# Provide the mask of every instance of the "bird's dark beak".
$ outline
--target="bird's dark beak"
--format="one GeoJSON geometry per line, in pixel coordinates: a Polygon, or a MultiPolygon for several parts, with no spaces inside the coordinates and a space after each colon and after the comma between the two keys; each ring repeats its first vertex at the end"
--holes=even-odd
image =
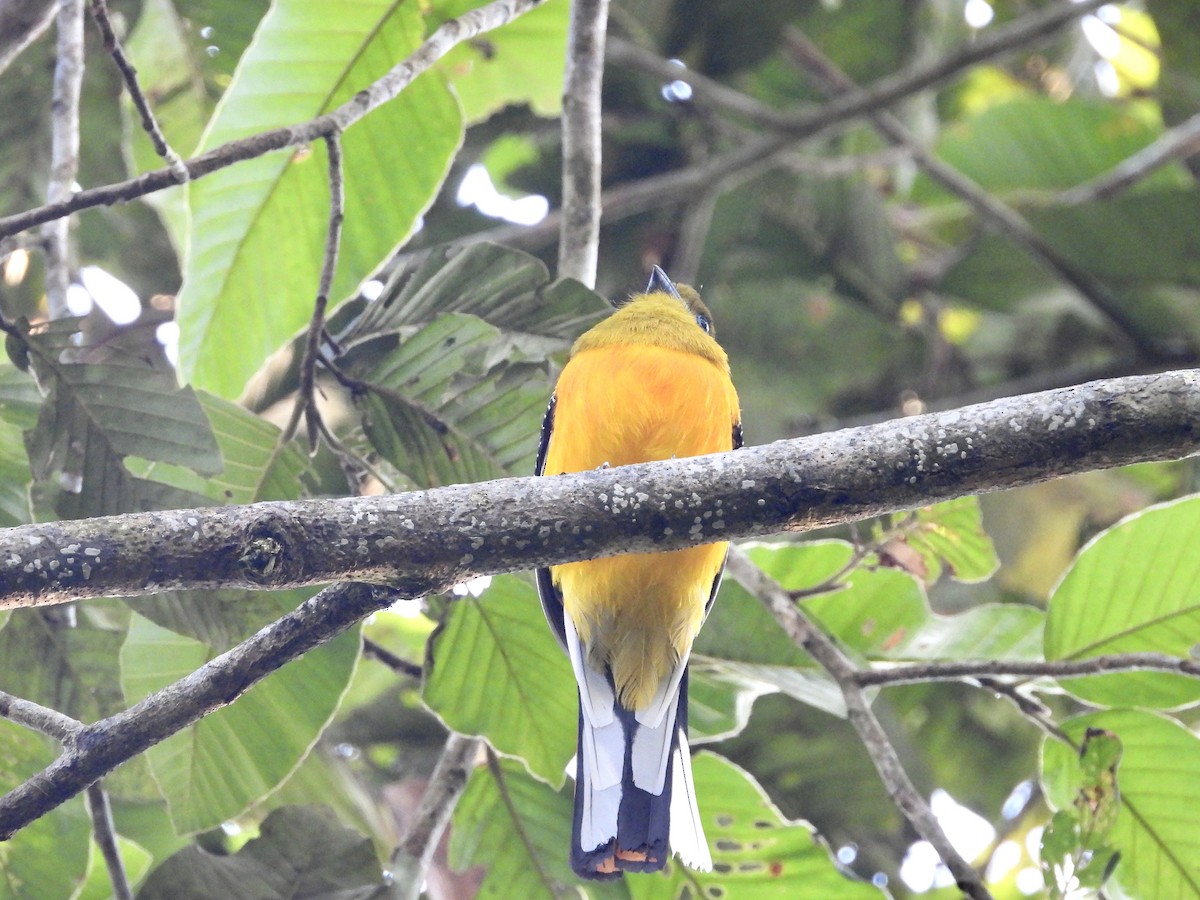
{"type": "Polygon", "coordinates": [[[666,274],[659,266],[655,265],[652,270],[646,293],[657,292],[665,293],[675,298],[682,299],[675,285],[666,274]]]}

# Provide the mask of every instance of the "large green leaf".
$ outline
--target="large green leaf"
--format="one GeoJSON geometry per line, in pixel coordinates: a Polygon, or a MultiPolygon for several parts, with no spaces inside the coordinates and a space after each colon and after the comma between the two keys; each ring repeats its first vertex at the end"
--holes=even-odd
{"type": "MultiPolygon", "coordinates": [[[[239,394],[252,371],[311,316],[328,216],[328,193],[324,146],[308,152],[270,154],[215,173],[190,186],[192,225],[183,291],[179,299],[181,371],[192,382],[227,398],[239,394]],[[239,353],[228,353],[230,335],[238,336],[239,353]]],[[[267,128],[306,120],[347,100],[409,54],[424,38],[424,23],[417,6],[386,0],[313,4],[297,0],[281,0],[272,6],[243,57],[201,145],[204,150],[267,128]]],[[[346,216],[332,298],[341,300],[409,234],[440,185],[462,133],[461,112],[438,73],[428,73],[344,134],[346,216]]]]}
{"type": "MultiPolygon", "coordinates": [[[[438,64],[453,86],[462,103],[466,121],[474,123],[511,104],[526,103],[540,116],[555,116],[560,112],[569,14],[569,0],[551,0],[511,23],[479,39],[457,45],[438,64]]],[[[436,7],[438,22],[482,5],[476,0],[443,0],[436,7]]]]}
{"type": "MultiPolygon", "coordinates": [[[[1200,739],[1172,719],[1136,710],[1113,710],[1073,718],[1063,724],[1063,730],[1078,744],[1089,727],[1114,732],[1124,749],[1117,775],[1119,810],[1107,838],[1122,854],[1113,876],[1131,896],[1170,900],[1200,897],[1200,832],[1195,827],[1195,812],[1200,804],[1200,786],[1195,773],[1200,770],[1200,739]]],[[[1078,755],[1073,749],[1048,738],[1042,750],[1042,779],[1048,800],[1055,809],[1069,809],[1075,800],[1075,785],[1080,783],[1078,755]]]]}
{"type": "Polygon", "coordinates": [[[43,616],[32,610],[24,610],[13,616],[0,635],[0,657],[4,666],[4,690],[57,710],[82,721],[92,722],[120,711],[124,706],[118,676],[116,654],[124,638],[124,630],[117,616],[107,616],[95,605],[74,612],[74,623],[59,615],[43,616]]]}
{"type": "MultiPolygon", "coordinates": [[[[569,894],[570,887],[581,884],[568,865],[571,830],[571,790],[557,792],[529,776],[517,763],[500,759],[497,774],[489,767],[476,768],[455,810],[449,848],[450,865],[459,870],[479,864],[488,868],[480,888],[479,897],[515,897],[552,900],[569,894]]],[[[601,900],[629,898],[629,889],[623,880],[608,883],[588,882],[588,895],[601,900]]]]}
{"type": "MultiPolygon", "coordinates": [[[[563,352],[571,341],[611,307],[603,298],[573,279],[553,280],[543,261],[519,250],[484,242],[463,248],[440,246],[416,254],[414,259],[394,271],[373,302],[359,296],[340,306],[331,316],[327,326],[348,358],[338,360],[344,365],[357,361],[369,369],[375,357],[393,347],[390,342],[370,343],[385,334],[394,340],[408,337],[443,314],[456,313],[475,315],[499,329],[519,346],[523,358],[532,361],[563,352]]],[[[300,333],[253,378],[241,400],[259,412],[278,402],[290,401],[299,383],[299,365],[305,351],[306,333],[300,333]]]]}
{"type": "MultiPolygon", "coordinates": [[[[1061,190],[1100,175],[1155,139],[1162,128],[1138,114],[1138,107],[1078,99],[1066,104],[1046,97],[1025,95],[989,107],[978,115],[951,125],[942,132],[937,149],[941,158],[991,192],[1061,190]]],[[[1184,182],[1182,169],[1169,168],[1152,175],[1142,186],[1177,186],[1184,182]]],[[[922,176],[915,186],[914,195],[921,200],[945,195],[922,176]]]]}
{"type": "MultiPolygon", "coordinates": [[[[140,16],[124,47],[137,70],[139,82],[162,132],[173,149],[185,158],[194,154],[220,94],[230,82],[233,69],[269,4],[264,0],[189,0],[182,8],[172,0],[143,0],[140,16]]],[[[143,200],[157,210],[167,225],[177,252],[186,245],[187,214],[185,189],[178,187],[150,194],[143,200]]],[[[131,129],[131,157],[137,172],[164,166],[144,130],[135,124],[131,129]]],[[[137,114],[127,100],[127,113],[137,123],[137,114]]]]}
{"type": "Polygon", "coordinates": [[[516,576],[499,576],[479,597],[463,596],[452,605],[446,623],[431,643],[423,695],[424,700],[455,732],[482,735],[501,753],[521,758],[535,776],[557,787],[563,785],[566,765],[575,750],[577,713],[575,682],[565,654],[553,638],[531,587],[516,576]]]}
{"type": "Polygon", "coordinates": [[[244,504],[262,501],[296,499],[305,492],[301,477],[310,463],[299,442],[281,443],[281,429],[236,404],[200,391],[198,397],[211,425],[223,462],[223,467],[219,474],[204,479],[184,467],[157,464],[141,467],[137,474],[205,497],[218,504],[244,504]]]}
{"type": "Polygon", "coordinates": [[[32,517],[29,494],[32,475],[27,459],[21,428],[0,418],[0,527],[9,527],[30,522],[32,517]]]}
{"type": "Polygon", "coordinates": [[[162,507],[195,505],[179,492],[132,476],[123,464],[126,456],[186,466],[202,474],[213,474],[221,469],[220,456],[208,420],[190,388],[178,389],[172,372],[157,369],[136,356],[114,354],[100,364],[72,359],[83,352],[73,344],[78,322],[66,319],[49,323],[35,333],[25,330],[29,363],[46,397],[35,426],[25,436],[32,473],[41,482],[57,477],[61,489],[57,505],[63,517],[79,517],[162,507]]]}
{"type": "MultiPolygon", "coordinates": [[[[302,762],[337,707],[357,661],[359,637],[354,629],[268,675],[236,701],[150,748],[145,754],[169,806],[172,821],[179,832],[193,832],[213,828],[274,790],[302,762]]],[[[121,655],[121,681],[130,704],[194,671],[215,654],[207,644],[162,628],[144,617],[134,615],[121,655]]]]}
{"type": "Polygon", "coordinates": [[[691,894],[699,896],[773,898],[819,897],[825,900],[885,897],[881,889],[849,878],[837,870],[828,848],[807,822],[791,822],[784,818],[749,774],[731,762],[710,753],[700,753],[693,760],[696,794],[704,827],[715,866],[712,873],[692,872],[673,859],[665,877],[630,879],[631,894],[639,900],[665,900],[691,894]]]}
{"type": "Polygon", "coordinates": [[[505,332],[516,332],[570,341],[612,307],[597,294],[573,279],[553,280],[544,263],[535,256],[501,245],[484,242],[463,248],[439,246],[393,274],[383,288],[376,303],[369,305],[340,338],[347,342],[407,326],[421,325],[447,313],[465,313],[477,316],[505,332]]]}
{"type": "Polygon", "coordinates": [[[542,347],[531,351],[537,362],[525,362],[521,339],[504,335],[500,330],[475,316],[453,313],[439,317],[396,345],[396,337],[388,335],[359,345],[347,358],[347,369],[370,386],[357,397],[362,409],[364,430],[374,447],[411,482],[422,487],[483,480],[532,471],[539,427],[552,386],[542,347]]]}
{"type": "MultiPolygon", "coordinates": [[[[113,887],[108,867],[100,850],[93,839],[91,843],[85,880],[70,900],[109,900],[113,895],[113,887]]],[[[153,857],[140,845],[117,834],[116,838],[118,851],[130,886],[136,889],[147,875],[153,863],[153,857]]]]}
{"type": "MultiPolygon", "coordinates": [[[[0,900],[20,900],[32,897],[67,897],[83,879],[88,857],[89,827],[81,798],[74,799],[29,824],[8,840],[0,843],[0,900]]],[[[6,793],[34,776],[53,761],[57,753],[49,740],[9,721],[0,718],[0,793],[6,793]]]]}
{"type": "MultiPolygon", "coordinates": [[[[731,578],[725,578],[715,604],[695,643],[695,652],[720,660],[772,665],[810,667],[814,665],[778,625],[767,609],[731,578]]],[[[853,548],[843,541],[816,541],[802,544],[775,544],[745,543],[740,546],[756,564],[790,590],[809,588],[822,583],[843,568],[851,559],[853,548]]]]}
{"type": "Polygon", "coordinates": [[[339,824],[331,811],[324,806],[287,806],[271,813],[262,823],[259,835],[232,856],[217,856],[194,845],[181,850],[156,869],[138,895],[143,900],[207,900],[218,896],[230,900],[282,900],[301,897],[321,897],[333,900],[365,900],[390,896],[371,840],[339,824]]]}
{"type": "MultiPolygon", "coordinates": [[[[1081,552],[1049,600],[1044,650],[1047,660],[1082,660],[1093,656],[1135,652],[1157,652],[1186,658],[1191,654],[1200,632],[1200,554],[1196,553],[1194,538],[1200,528],[1200,497],[1195,496],[1149,508],[1126,519],[1094,538],[1081,552]]],[[[1115,706],[1173,707],[1200,700],[1200,680],[1164,673],[1123,673],[1065,681],[1064,687],[1091,703],[1115,706]]]]}

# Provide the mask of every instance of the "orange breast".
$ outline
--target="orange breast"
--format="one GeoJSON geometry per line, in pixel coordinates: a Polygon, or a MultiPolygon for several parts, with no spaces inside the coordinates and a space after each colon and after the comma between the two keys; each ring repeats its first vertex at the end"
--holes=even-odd
{"type": "MultiPolygon", "coordinates": [[[[733,424],[738,421],[738,399],[728,375],[706,358],[648,345],[624,345],[587,350],[573,357],[559,378],[554,426],[545,467],[545,475],[696,455],[731,450],[733,424]]],[[[564,604],[587,648],[592,666],[611,668],[621,702],[629,709],[645,706],[697,634],[713,582],[725,558],[725,542],[663,553],[632,554],[553,567],[553,577],[562,589],[564,604]]]]}

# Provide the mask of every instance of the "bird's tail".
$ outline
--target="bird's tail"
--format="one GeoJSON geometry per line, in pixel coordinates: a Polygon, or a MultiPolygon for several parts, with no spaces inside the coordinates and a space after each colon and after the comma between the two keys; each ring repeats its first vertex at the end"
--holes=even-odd
{"type": "Polygon", "coordinates": [[[580,694],[579,740],[571,862],[576,874],[593,879],[615,878],[623,871],[647,872],[662,869],[672,850],[690,867],[710,871],[712,863],[697,809],[687,737],[687,667],[682,664],[676,677],[665,680],[655,704],[636,712],[625,709],[616,699],[604,678],[594,672],[580,694]]]}

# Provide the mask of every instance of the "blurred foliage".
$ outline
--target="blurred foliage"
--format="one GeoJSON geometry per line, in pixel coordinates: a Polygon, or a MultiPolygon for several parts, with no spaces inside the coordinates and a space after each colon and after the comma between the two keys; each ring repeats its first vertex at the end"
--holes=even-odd
{"type": "MultiPolygon", "coordinates": [[[[1108,376],[1196,365],[1200,346],[1200,216],[1195,161],[1177,153],[1107,193],[1090,190],[1200,111],[1200,14],[1194,0],[1123,2],[956,72],[889,108],[921,147],[1027,219],[1056,273],[862,117],[630,212],[619,202],[650,178],[721,160],[766,132],[748,116],[631,63],[607,71],[602,175],[611,206],[603,227],[597,292],[553,277],[555,231],[517,228],[493,216],[520,197],[561,197],[558,111],[569,3],[551,0],[521,20],[466,44],[344,135],[347,214],[317,390],[320,412],[341,447],[281,440],[296,390],[328,213],[324,146],[266,156],[135,202],[82,212],[72,221],[77,296],[92,265],[128,283],[143,308],[133,325],[114,325],[92,280],[93,311],[47,324],[36,232],[0,264],[0,312],[14,325],[0,369],[0,523],[435,485],[529,473],[544,405],[571,341],[658,265],[703,289],[731,358],[750,444],[1108,376]],[[472,165],[489,174],[498,196],[458,194],[472,165]],[[181,337],[161,328],[177,311],[181,337]]],[[[506,576],[447,596],[399,605],[294,664],[108,777],[123,858],[142,896],[384,896],[381,872],[450,728],[484,736],[503,758],[475,769],[429,883],[429,896],[556,895],[576,887],[566,865],[574,711],[568,674],[523,576],[506,576]]],[[[1189,461],[1090,474],[748,550],[860,664],[972,659],[1070,659],[1143,649],[1187,657],[1196,643],[1200,587],[1193,537],[1200,528],[1200,471],[1189,461]]],[[[969,848],[998,898],[1103,886],[1114,897],[1200,897],[1195,680],[1142,673],[1021,684],[929,683],[879,690],[874,705],[920,792],[942,791],[984,820],[985,840],[969,848]],[[1033,709],[1060,732],[1044,742],[1033,709]]],[[[848,723],[839,689],[740,586],[727,582],[695,650],[690,718],[695,740],[724,755],[697,754],[695,779],[719,870],[694,881],[673,863],[665,875],[585,888],[589,896],[801,897],[948,896],[848,723]]],[[[182,156],[331,109],[403,58],[440,24],[477,1],[113,0],[114,19],[168,139],[182,156]]],[[[983,0],[617,0],[609,29],[651,59],[669,58],[778,113],[815,108],[830,96],[801,34],[860,85],[926,66],[1057,3],[983,0]]],[[[0,615],[0,688],[89,721],[114,713],[228,649],[305,597],[222,590],[0,615]]],[[[35,207],[46,194],[55,44],[44,36],[0,74],[0,215],[35,207]]],[[[77,799],[0,844],[0,897],[104,897],[110,888],[77,799]]],[[[80,185],[90,188],[161,167],[90,25],[82,104],[80,185]]],[[[0,720],[0,790],[13,788],[53,760],[49,741],[0,720]]],[[[954,839],[967,833],[963,812],[946,821],[954,839]]]]}

